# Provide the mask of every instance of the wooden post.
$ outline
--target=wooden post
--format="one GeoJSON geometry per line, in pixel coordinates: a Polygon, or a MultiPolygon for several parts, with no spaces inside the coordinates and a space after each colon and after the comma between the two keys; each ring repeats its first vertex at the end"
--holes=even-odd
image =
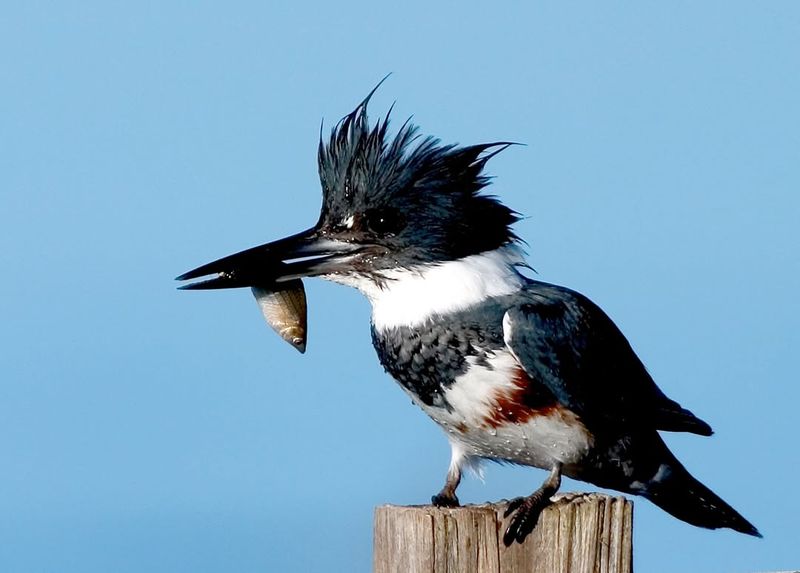
{"type": "Polygon", "coordinates": [[[375,508],[373,573],[630,573],[632,569],[632,502],[625,498],[594,494],[567,494],[554,498],[556,502],[543,512],[535,529],[521,545],[516,543],[507,549],[501,539],[508,520],[502,517],[507,503],[473,505],[450,509],[421,506],[404,507],[387,505],[375,508]]]}

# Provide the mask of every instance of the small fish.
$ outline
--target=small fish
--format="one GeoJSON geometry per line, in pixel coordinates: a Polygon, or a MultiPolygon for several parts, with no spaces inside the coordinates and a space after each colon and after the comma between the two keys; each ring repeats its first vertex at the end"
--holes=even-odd
{"type": "Polygon", "coordinates": [[[306,348],[307,332],[307,307],[304,287],[301,279],[294,279],[286,282],[276,283],[266,287],[253,286],[251,289],[258,303],[264,317],[273,330],[300,352],[304,353],[306,348]]]}

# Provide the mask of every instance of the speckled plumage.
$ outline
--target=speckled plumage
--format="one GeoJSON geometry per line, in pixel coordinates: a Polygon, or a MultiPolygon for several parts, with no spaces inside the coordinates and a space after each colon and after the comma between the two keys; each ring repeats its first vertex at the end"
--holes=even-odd
{"type": "Polygon", "coordinates": [[[472,356],[477,364],[487,365],[487,353],[497,351],[504,347],[502,327],[502,318],[505,311],[501,301],[484,304],[480,308],[456,312],[416,327],[402,326],[380,331],[373,326],[371,330],[373,343],[381,363],[390,375],[423,404],[448,409],[449,405],[443,396],[443,390],[453,384],[457,376],[464,374],[468,367],[467,358],[472,356]]]}

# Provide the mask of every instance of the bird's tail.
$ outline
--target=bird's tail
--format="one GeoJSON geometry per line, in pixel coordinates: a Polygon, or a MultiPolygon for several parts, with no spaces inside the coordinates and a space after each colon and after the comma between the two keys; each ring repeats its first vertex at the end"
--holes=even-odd
{"type": "Polygon", "coordinates": [[[748,521],[727,503],[691,475],[674,457],[670,455],[671,460],[661,465],[658,471],[649,481],[643,491],[638,492],[655,504],[677,518],[694,525],[710,529],[727,528],[746,534],[761,537],[759,531],[748,521]]]}

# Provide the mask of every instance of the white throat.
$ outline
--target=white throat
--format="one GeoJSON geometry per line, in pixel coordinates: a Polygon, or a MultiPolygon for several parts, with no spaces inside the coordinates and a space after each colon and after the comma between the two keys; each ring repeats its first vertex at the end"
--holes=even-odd
{"type": "Polygon", "coordinates": [[[525,280],[516,268],[525,264],[517,246],[506,246],[499,249],[469,256],[462,259],[407,269],[388,270],[381,273],[386,279],[382,286],[365,277],[343,276],[326,276],[329,280],[356,287],[370,299],[372,307],[372,323],[379,332],[401,326],[416,326],[424,323],[433,317],[465,309],[489,298],[511,294],[523,287],[525,280]]]}

